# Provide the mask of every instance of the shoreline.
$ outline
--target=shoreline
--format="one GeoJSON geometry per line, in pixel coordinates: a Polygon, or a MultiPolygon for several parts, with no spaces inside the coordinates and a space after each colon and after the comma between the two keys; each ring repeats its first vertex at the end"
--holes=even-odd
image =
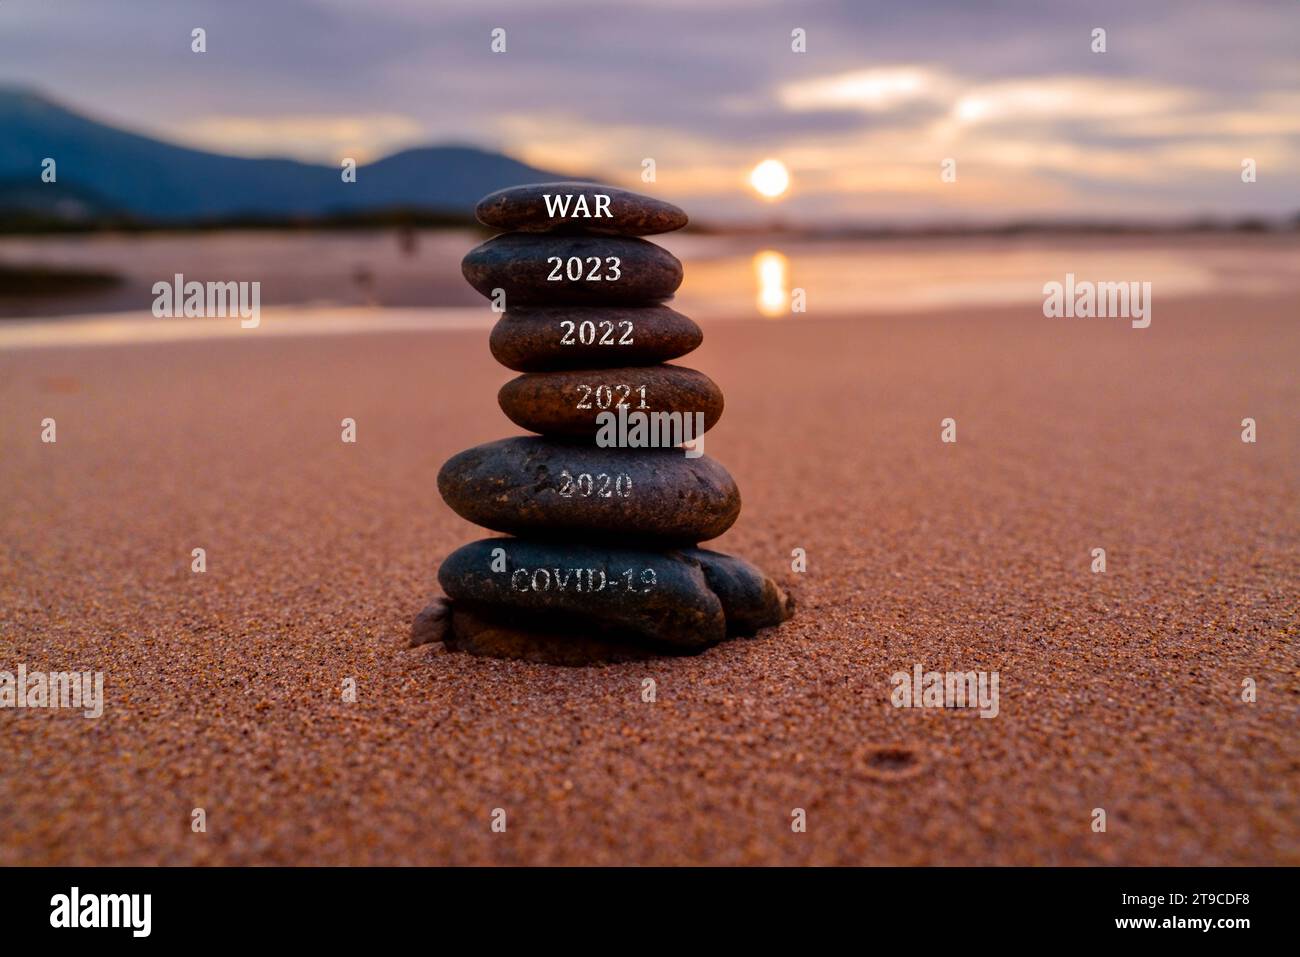
{"type": "MultiPolygon", "coordinates": [[[[52,317],[0,320],[0,351],[32,349],[248,340],[266,338],[337,336],[404,333],[489,331],[500,316],[485,305],[472,307],[273,306],[263,309],[257,327],[242,328],[240,318],[156,318],[144,311],[77,314],[52,317]]],[[[742,316],[707,309],[690,311],[691,317],[709,324],[802,324],[824,322],[937,320],[953,314],[951,306],[918,304],[914,308],[867,310],[834,309],[780,317],[742,316]]],[[[1128,325],[1127,317],[1047,317],[1042,314],[1041,299],[979,302],[959,310],[971,320],[1013,312],[1030,322],[1049,321],[1075,324],[1128,325]]],[[[1189,292],[1158,299],[1160,309],[1178,312],[1206,299],[1217,301],[1229,298],[1226,293],[1189,292]]],[[[1270,288],[1231,297],[1239,304],[1268,303],[1277,300],[1276,292],[1270,288]]],[[[674,308],[682,307],[670,299],[666,304],[674,308]]]]}
{"type": "MultiPolygon", "coordinates": [[[[1300,294],[1300,236],[1108,240],[1084,237],[1058,242],[1029,238],[998,240],[809,241],[668,234],[659,243],[683,262],[687,277],[669,305],[698,320],[745,318],[761,320],[962,310],[978,307],[1042,303],[1044,284],[1074,274],[1079,280],[1150,281],[1158,304],[1196,296],[1300,294]]],[[[337,318],[374,309],[367,322],[400,327],[474,325],[477,310],[490,322],[484,299],[464,282],[459,263],[477,239],[451,232],[404,247],[394,235],[327,237],[311,234],[276,237],[212,236],[180,244],[151,242],[17,244],[0,242],[0,261],[41,264],[50,269],[100,270],[120,276],[122,282],[102,294],[37,300],[0,297],[0,337],[17,338],[12,327],[85,321],[89,316],[124,322],[134,316],[149,320],[158,282],[173,283],[177,274],[200,283],[258,283],[258,301],[269,320],[303,314],[337,318]]],[[[200,335],[188,330],[158,335],[164,339],[200,335]]]]}

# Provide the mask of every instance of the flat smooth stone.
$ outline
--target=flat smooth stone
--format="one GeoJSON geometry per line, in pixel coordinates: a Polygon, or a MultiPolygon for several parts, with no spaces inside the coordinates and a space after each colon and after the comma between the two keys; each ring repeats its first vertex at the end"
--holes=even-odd
{"type": "Polygon", "coordinates": [[[692,416],[688,428],[695,429],[694,413],[702,413],[705,432],[717,422],[723,410],[724,400],[722,391],[708,376],[689,368],[671,365],[652,366],[524,374],[506,383],[499,391],[498,401],[503,411],[518,426],[542,434],[594,439],[597,431],[597,418],[603,411],[618,414],[620,403],[628,413],[643,412],[648,415],[656,412],[679,413],[692,416]]]}
{"type": "Polygon", "coordinates": [[[548,544],[509,538],[492,538],[469,544],[450,556],[438,573],[441,586],[452,596],[446,647],[479,655],[574,665],[642,659],[651,655],[694,652],[720,639],[712,603],[700,588],[701,584],[718,599],[724,620],[722,636],[751,636],[760,629],[775,626],[791,617],[794,604],[773,581],[744,559],[704,549],[659,552],[585,545],[548,544]],[[647,584],[646,569],[654,569],[654,584],[647,584]]]}
{"type": "Polygon", "coordinates": [[[504,289],[506,310],[522,305],[614,305],[647,304],[666,299],[674,293],[683,279],[683,265],[668,251],[648,241],[632,237],[509,233],[496,237],[474,248],[462,260],[462,274],[477,291],[492,299],[494,289],[504,289]]]}
{"type": "Polygon", "coordinates": [[[488,443],[457,453],[441,467],[437,485],[446,503],[464,519],[494,530],[533,537],[579,536],[597,540],[617,539],[649,544],[693,544],[719,536],[738,518],[741,504],[738,488],[726,469],[706,455],[691,460],[679,448],[616,449],[535,437],[515,437],[488,443]]]}
{"type": "Polygon", "coordinates": [[[700,563],[710,588],[720,598],[727,622],[728,635],[750,636],[760,629],[777,625],[791,617],[794,610],[794,602],[769,578],[756,567],[744,559],[707,549],[689,548],[681,550],[681,554],[700,563]]]}
{"type": "Polygon", "coordinates": [[[653,364],[685,355],[699,346],[704,336],[696,322],[664,305],[634,307],[545,307],[508,310],[496,323],[489,338],[492,355],[504,366],[522,372],[653,364]]]}
{"type": "Polygon", "coordinates": [[[489,194],[476,205],[476,216],[481,223],[505,231],[546,232],[569,230],[636,236],[663,233],[681,228],[689,222],[686,213],[676,206],[655,198],[615,187],[583,182],[556,182],[512,187],[489,194]]]}
{"type": "Polygon", "coordinates": [[[709,588],[700,564],[672,553],[584,544],[545,543],[514,539],[488,538],[464,545],[446,558],[438,571],[439,585],[454,602],[453,622],[464,602],[467,606],[525,615],[537,628],[548,629],[576,623],[605,631],[622,638],[696,649],[725,639],[726,625],[722,603],[709,588]]]}

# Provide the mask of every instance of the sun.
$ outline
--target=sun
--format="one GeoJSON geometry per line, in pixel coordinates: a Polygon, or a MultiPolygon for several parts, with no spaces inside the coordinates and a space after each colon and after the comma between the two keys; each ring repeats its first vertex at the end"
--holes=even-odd
{"type": "Polygon", "coordinates": [[[788,190],[790,183],[790,175],[784,164],[775,159],[765,159],[752,169],[750,176],[750,183],[759,194],[769,199],[776,199],[782,195],[788,190]]]}

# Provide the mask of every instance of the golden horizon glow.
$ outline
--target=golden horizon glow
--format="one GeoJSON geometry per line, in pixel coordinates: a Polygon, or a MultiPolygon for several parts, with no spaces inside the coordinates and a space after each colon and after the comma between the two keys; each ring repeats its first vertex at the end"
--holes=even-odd
{"type": "Polygon", "coordinates": [[[180,141],[194,147],[224,154],[251,157],[287,157],[306,162],[336,164],[344,157],[350,157],[363,164],[382,158],[404,148],[422,143],[427,137],[422,125],[412,118],[398,114],[381,113],[372,115],[335,115],[297,114],[264,116],[207,115],[180,125],[173,130],[180,141]]]}
{"type": "MultiPolygon", "coordinates": [[[[1242,157],[1251,156],[1265,169],[1293,167],[1300,124],[1300,92],[1269,89],[1231,105],[1209,100],[1192,88],[1161,80],[1051,72],[1011,79],[977,79],[931,65],[902,63],[775,84],[727,107],[741,118],[775,108],[792,115],[806,111],[859,109],[877,115],[877,121],[863,127],[832,126],[769,139],[755,161],[754,144],[718,135],[714,129],[660,129],[659,189],[719,220],[762,219],[776,203],[791,220],[942,217],[989,209],[1006,216],[1067,215],[1096,212],[1091,182],[1162,183],[1238,168],[1242,157]],[[961,157],[961,189],[946,189],[934,168],[940,157],[961,157]],[[1111,140],[1093,141],[1093,132],[1103,128],[1111,140]],[[793,189],[793,169],[800,170],[799,189],[793,189]]],[[[365,164],[417,143],[474,139],[458,130],[434,133],[420,117],[393,112],[367,114],[283,113],[269,116],[222,113],[188,119],[156,134],[192,147],[241,156],[283,156],[335,167],[344,156],[365,164]]],[[[625,158],[642,155],[646,131],[632,121],[596,124],[578,113],[533,111],[504,112],[495,122],[494,139],[507,154],[541,169],[587,174],[636,190],[642,188],[639,168],[625,158]]],[[[1160,214],[1166,205],[1156,192],[1125,198],[1122,215],[1160,214]]]]}
{"type": "Polygon", "coordinates": [[[769,158],[762,161],[750,172],[750,184],[759,194],[768,199],[776,199],[782,195],[788,190],[790,183],[790,175],[785,165],[778,160],[769,158]]]}

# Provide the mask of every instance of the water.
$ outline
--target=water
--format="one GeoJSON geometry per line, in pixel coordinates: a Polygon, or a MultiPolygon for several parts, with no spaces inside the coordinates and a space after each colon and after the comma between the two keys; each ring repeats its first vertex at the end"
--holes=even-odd
{"type": "MultiPolygon", "coordinates": [[[[1073,272],[1078,279],[1152,282],[1155,297],[1166,299],[1215,293],[1272,293],[1300,286],[1300,236],[1241,234],[856,240],[815,240],[777,236],[715,236],[678,234],[654,238],[684,260],[687,278],[672,305],[695,318],[796,319],[801,289],[807,316],[906,312],[1041,302],[1043,284],[1073,272]]],[[[102,292],[29,300],[0,299],[0,317],[36,319],[119,312],[118,319],[158,323],[150,314],[153,284],[182,273],[186,280],[260,281],[263,309],[283,317],[324,310],[337,317],[405,326],[487,323],[492,319],[481,298],[460,277],[459,260],[483,235],[467,231],[412,232],[318,232],[304,231],[30,238],[0,237],[0,263],[102,268],[123,275],[122,285],[102,292]],[[377,319],[373,306],[394,312],[377,319]]]]}

